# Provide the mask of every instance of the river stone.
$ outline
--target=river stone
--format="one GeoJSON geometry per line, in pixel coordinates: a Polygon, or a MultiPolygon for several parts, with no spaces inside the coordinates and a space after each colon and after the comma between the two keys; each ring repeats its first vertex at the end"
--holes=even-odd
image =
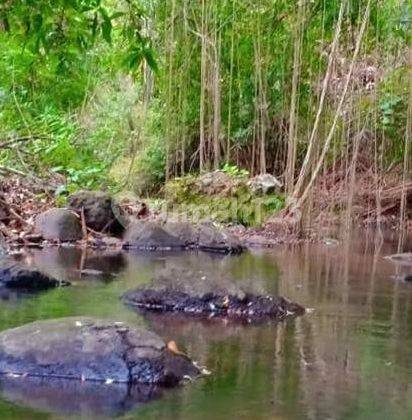
{"type": "Polygon", "coordinates": [[[54,320],[38,321],[0,333],[0,373],[33,377],[44,377],[113,383],[135,383],[158,384],[166,386],[174,386],[186,377],[195,377],[201,372],[187,357],[171,352],[161,338],[155,334],[142,328],[132,327],[121,323],[82,317],[72,317],[54,320]]]}
{"type": "Polygon", "coordinates": [[[282,184],[277,178],[270,174],[261,174],[256,176],[249,181],[248,185],[251,191],[255,195],[264,195],[275,192],[281,188],[282,184]]]}
{"type": "Polygon", "coordinates": [[[185,243],[177,237],[174,236],[169,233],[162,227],[158,223],[150,222],[143,223],[137,222],[130,225],[127,230],[124,237],[124,247],[145,250],[155,250],[178,249],[182,249],[185,247],[185,243]]]}
{"type": "Polygon", "coordinates": [[[244,248],[240,241],[233,235],[223,229],[219,229],[210,223],[204,223],[199,226],[197,230],[198,234],[198,245],[199,249],[206,251],[212,252],[231,253],[235,254],[243,252],[244,248]]]}
{"type": "Polygon", "coordinates": [[[74,241],[82,239],[82,232],[80,220],[75,213],[67,209],[57,208],[53,208],[38,215],[35,222],[35,228],[38,233],[42,235],[45,240],[58,240],[64,242],[74,241]]]}
{"type": "Polygon", "coordinates": [[[176,289],[167,288],[160,290],[148,288],[143,288],[128,292],[123,296],[125,303],[145,311],[180,313],[190,316],[203,317],[220,317],[250,323],[257,323],[272,320],[280,321],[288,317],[302,315],[305,313],[305,309],[301,306],[282,297],[267,295],[262,295],[246,294],[241,298],[235,295],[212,292],[199,296],[190,292],[186,292],[176,289]]]}
{"type": "Polygon", "coordinates": [[[167,222],[165,226],[165,230],[173,236],[177,237],[180,240],[186,245],[184,246],[193,247],[198,247],[199,237],[197,230],[190,223],[184,222],[167,222]]]}
{"type": "Polygon", "coordinates": [[[5,287],[9,289],[18,289],[24,291],[36,291],[45,290],[56,287],[69,285],[69,283],[59,281],[35,269],[29,268],[12,261],[2,261],[0,265],[0,287],[5,287]]]}
{"type": "Polygon", "coordinates": [[[84,208],[85,221],[87,226],[92,229],[99,232],[104,230],[115,235],[120,235],[123,233],[125,220],[123,220],[121,209],[115,200],[107,193],[99,191],[80,191],[68,197],[68,205],[70,209],[75,211],[79,216],[84,208]]]}

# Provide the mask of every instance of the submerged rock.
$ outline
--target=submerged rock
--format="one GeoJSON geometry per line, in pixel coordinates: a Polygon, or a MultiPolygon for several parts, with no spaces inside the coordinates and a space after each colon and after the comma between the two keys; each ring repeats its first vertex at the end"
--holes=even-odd
{"type": "Polygon", "coordinates": [[[47,240],[58,240],[62,242],[76,241],[82,239],[82,232],[80,220],[75,213],[67,209],[53,208],[38,215],[35,222],[35,227],[37,232],[42,235],[43,238],[47,240]]]}
{"type": "Polygon", "coordinates": [[[123,233],[125,221],[123,219],[121,209],[117,203],[109,194],[99,191],[80,191],[70,196],[68,200],[69,208],[80,215],[83,208],[84,211],[85,221],[87,226],[94,230],[99,232],[103,230],[118,236],[123,233]]]}
{"type": "Polygon", "coordinates": [[[11,289],[18,289],[22,291],[29,291],[27,292],[45,290],[56,287],[69,285],[69,283],[59,281],[35,269],[29,268],[12,261],[5,261],[0,264],[0,288],[3,287],[11,289]]]}
{"type": "Polygon", "coordinates": [[[122,323],[99,320],[91,318],[75,317],[44,321],[39,321],[0,333],[0,373],[10,375],[95,381],[109,383],[139,383],[175,386],[186,377],[195,377],[201,372],[187,357],[171,352],[160,337],[144,329],[131,327],[122,323]]]}

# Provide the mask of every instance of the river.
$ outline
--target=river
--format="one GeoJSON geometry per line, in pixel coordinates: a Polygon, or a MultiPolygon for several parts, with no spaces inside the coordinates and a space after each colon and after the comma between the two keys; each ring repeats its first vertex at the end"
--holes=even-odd
{"type": "MultiPolygon", "coordinates": [[[[174,340],[188,354],[211,371],[211,375],[173,390],[166,390],[149,401],[131,398],[130,392],[117,391],[115,384],[96,385],[96,393],[102,391],[103,398],[94,400],[88,384],[80,400],[63,397],[59,389],[22,391],[0,382],[0,419],[120,418],[125,419],[350,419],[412,419],[412,284],[401,280],[405,274],[412,274],[412,267],[398,265],[383,257],[398,250],[397,237],[364,234],[340,243],[305,244],[248,252],[242,255],[225,257],[200,253],[156,254],[84,251],[68,248],[26,251],[25,261],[59,278],[71,280],[74,285],[30,296],[1,295],[0,331],[35,320],[72,316],[89,315],[147,326],[167,340],[174,340]],[[305,316],[277,324],[241,325],[214,319],[186,320],[178,317],[142,316],[123,304],[119,297],[126,291],[148,282],[158,272],[178,267],[190,268],[207,277],[229,276],[243,288],[261,293],[271,293],[283,295],[311,309],[305,316]],[[86,269],[81,275],[78,267],[86,269]]],[[[410,250],[410,243],[406,242],[402,250],[410,250]]]]}

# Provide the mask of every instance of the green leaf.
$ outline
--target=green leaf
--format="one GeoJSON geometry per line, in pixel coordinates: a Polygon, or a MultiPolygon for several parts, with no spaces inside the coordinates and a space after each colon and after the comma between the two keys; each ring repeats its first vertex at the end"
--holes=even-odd
{"type": "Polygon", "coordinates": [[[117,12],[113,13],[110,17],[110,20],[113,20],[125,15],[125,13],[123,12],[117,12]]]}
{"type": "Polygon", "coordinates": [[[104,40],[110,44],[111,44],[112,40],[111,35],[112,29],[112,25],[110,20],[104,20],[102,24],[102,33],[104,40]]]}

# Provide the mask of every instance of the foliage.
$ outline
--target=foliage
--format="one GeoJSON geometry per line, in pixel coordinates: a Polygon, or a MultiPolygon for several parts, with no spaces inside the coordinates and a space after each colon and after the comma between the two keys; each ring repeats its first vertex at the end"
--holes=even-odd
{"type": "Polygon", "coordinates": [[[249,175],[249,171],[246,171],[248,170],[238,168],[236,165],[231,165],[227,163],[223,166],[222,171],[232,176],[247,176],[249,175]]]}
{"type": "MultiPolygon", "coordinates": [[[[0,151],[1,165],[42,175],[57,173],[67,178],[59,193],[78,188],[128,188],[144,195],[158,193],[167,177],[194,175],[201,170],[217,168],[234,177],[252,175],[264,171],[280,176],[285,172],[286,157],[291,145],[291,122],[295,118],[296,176],[305,157],[317,113],[321,91],[342,2],[321,0],[257,0],[164,1],[132,0],[14,0],[0,3],[0,141],[21,136],[38,136],[42,138],[21,145],[21,154],[9,149],[0,151]],[[290,116],[294,66],[298,68],[295,117],[290,116]],[[215,164],[216,142],[219,156],[215,164]],[[201,154],[205,161],[200,168],[201,154]],[[296,50],[300,59],[295,63],[296,50]]],[[[345,102],[325,162],[331,163],[351,150],[357,129],[372,133],[375,150],[379,151],[384,167],[403,160],[410,90],[407,54],[410,43],[412,6],[403,0],[389,0],[372,3],[367,27],[345,102]]],[[[320,153],[333,121],[368,0],[348,0],[343,11],[342,28],[316,136],[315,155],[320,153]]],[[[274,198],[265,207],[275,210],[283,205],[282,199],[274,198]]]]}

